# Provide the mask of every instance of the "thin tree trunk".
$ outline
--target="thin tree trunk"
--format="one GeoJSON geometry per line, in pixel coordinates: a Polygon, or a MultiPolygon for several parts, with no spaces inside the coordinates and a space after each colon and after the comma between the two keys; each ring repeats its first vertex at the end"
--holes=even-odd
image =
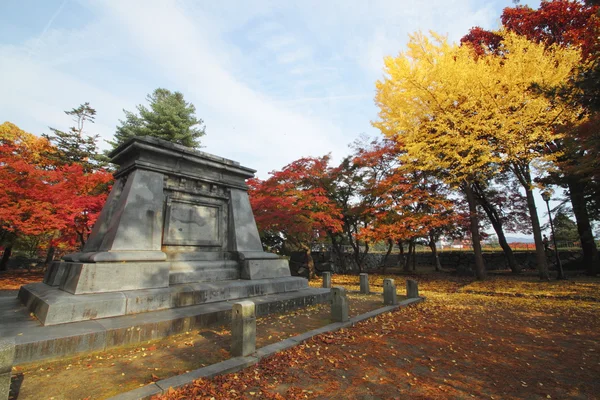
{"type": "Polygon", "coordinates": [[[312,280],[316,278],[316,274],[314,262],[312,255],[312,252],[310,246],[306,245],[302,245],[303,250],[305,250],[306,254],[306,260],[307,266],[309,273],[309,280],[312,280]]]}
{"type": "Polygon", "coordinates": [[[386,253],[383,259],[382,264],[382,271],[385,275],[386,269],[387,261],[391,252],[393,248],[394,243],[392,239],[389,239],[387,240],[388,244],[388,248],[386,253]]]}
{"type": "Polygon", "coordinates": [[[2,257],[0,261],[0,271],[7,271],[8,269],[8,262],[12,252],[12,245],[10,246],[5,247],[2,257]]]}
{"type": "Polygon", "coordinates": [[[417,269],[417,243],[413,244],[413,271],[416,271],[417,269]]]}
{"type": "Polygon", "coordinates": [[[598,255],[598,251],[595,243],[587,210],[584,194],[584,185],[576,181],[572,178],[567,178],[567,184],[569,189],[569,193],[580,239],[583,253],[583,260],[586,267],[586,271],[588,275],[597,275],[600,271],[600,259],[598,255]]]}
{"type": "Polygon", "coordinates": [[[434,263],[435,271],[438,272],[441,270],[441,264],[439,258],[439,254],[438,254],[434,235],[430,233],[429,238],[429,246],[432,252],[434,263]]]}
{"type": "Polygon", "coordinates": [[[409,242],[409,245],[406,257],[404,260],[404,265],[403,270],[406,272],[410,272],[410,258],[412,251],[413,246],[413,242],[411,239],[409,242]]]}
{"type": "Polygon", "coordinates": [[[328,233],[330,237],[332,245],[332,249],[333,249],[336,256],[339,261],[340,268],[344,273],[347,272],[346,260],[345,259],[343,252],[341,243],[336,240],[338,237],[337,235],[330,233],[328,233]]]}
{"type": "Polygon", "coordinates": [[[56,248],[52,245],[50,245],[47,252],[46,258],[44,264],[44,268],[47,268],[52,262],[53,261],[56,248]]]}
{"type": "Polygon", "coordinates": [[[488,200],[483,189],[479,184],[475,183],[473,186],[473,191],[478,202],[485,212],[492,225],[492,226],[498,237],[499,244],[503,250],[506,259],[509,267],[513,273],[520,273],[522,270],[521,266],[517,262],[513,252],[507,241],[504,233],[501,219],[496,208],[488,200]]]}
{"type": "Polygon", "coordinates": [[[479,223],[476,206],[476,202],[472,187],[470,182],[466,182],[463,186],[466,196],[469,208],[470,226],[473,249],[474,249],[475,265],[475,274],[477,279],[481,280],[485,279],[486,275],[485,265],[482,253],[479,230],[479,223]]]}
{"type": "Polygon", "coordinates": [[[549,271],[542,237],[540,224],[533,195],[531,175],[530,172],[529,165],[525,164],[519,164],[513,163],[512,168],[519,181],[525,190],[528,208],[532,225],[532,230],[534,238],[536,255],[537,266],[539,274],[540,280],[549,280],[549,271]]]}
{"type": "Polygon", "coordinates": [[[399,248],[399,251],[398,266],[403,266],[404,264],[404,254],[403,241],[398,239],[397,244],[399,248]]]}

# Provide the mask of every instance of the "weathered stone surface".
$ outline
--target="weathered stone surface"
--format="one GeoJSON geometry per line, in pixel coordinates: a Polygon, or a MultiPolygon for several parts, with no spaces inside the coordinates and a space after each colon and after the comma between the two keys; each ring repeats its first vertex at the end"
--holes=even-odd
{"type": "Polygon", "coordinates": [[[231,335],[231,354],[235,357],[241,357],[246,356],[254,352],[256,348],[256,319],[255,304],[251,301],[246,300],[233,304],[232,312],[231,335]]]}
{"type": "Polygon", "coordinates": [[[60,285],[60,289],[73,294],[104,293],[117,291],[168,287],[169,283],[169,264],[166,262],[131,262],[126,264],[120,263],[69,263],[68,268],[68,273],[60,285]]]}
{"type": "Polygon", "coordinates": [[[91,294],[80,295],[74,296],[57,288],[40,283],[31,284],[22,286],[19,292],[19,298],[26,307],[33,312],[44,325],[53,325],[71,322],[168,309],[229,300],[235,300],[258,296],[302,290],[308,289],[308,283],[306,279],[298,277],[285,277],[250,281],[246,280],[238,280],[175,285],[165,288],[91,294]]]}
{"type": "Polygon", "coordinates": [[[322,281],[323,279],[322,286],[324,288],[331,288],[331,272],[323,272],[322,275],[322,281]]]}
{"type": "Polygon", "coordinates": [[[65,256],[62,262],[52,264],[44,279],[44,284],[72,295],[72,299],[38,288],[23,291],[19,296],[41,322],[52,324],[186,306],[208,302],[304,289],[295,282],[281,282],[276,279],[291,277],[287,260],[263,251],[247,192],[246,178],[253,177],[255,171],[232,161],[151,137],[135,137],[122,144],[111,153],[112,161],[120,167],[115,174],[116,182],[82,251],[65,256]],[[105,304],[83,295],[119,293],[105,304]],[[229,282],[214,289],[197,289],[194,285],[203,282],[224,282],[229,282]],[[240,279],[258,282],[267,279],[275,279],[272,283],[261,282],[254,286],[238,285],[240,279]],[[188,288],[169,289],[184,283],[188,288]]]}
{"type": "Polygon", "coordinates": [[[332,321],[337,322],[344,322],[348,320],[349,306],[347,298],[347,293],[345,288],[341,287],[332,287],[331,290],[331,317],[332,321]]]}
{"type": "Polygon", "coordinates": [[[370,293],[369,281],[368,274],[366,273],[362,273],[359,275],[360,283],[360,293],[366,294],[370,293]]]}
{"type": "Polygon", "coordinates": [[[243,263],[241,274],[241,278],[250,280],[283,277],[290,276],[289,265],[287,259],[245,259],[243,263]]]}
{"type": "Polygon", "coordinates": [[[415,298],[419,297],[418,286],[418,282],[414,280],[407,280],[406,283],[406,288],[407,296],[410,300],[410,298],[415,298]]]}
{"type": "Polygon", "coordinates": [[[0,399],[4,400],[9,398],[10,385],[11,379],[11,372],[14,360],[15,354],[15,342],[13,338],[7,339],[0,338],[0,399]]]}
{"type": "MultiPolygon", "coordinates": [[[[38,360],[69,356],[91,351],[101,351],[105,349],[161,338],[170,335],[214,325],[230,324],[232,303],[225,301],[123,316],[47,326],[43,326],[29,316],[29,312],[14,298],[0,296],[0,337],[15,337],[17,347],[15,364],[17,365],[38,360]]],[[[318,288],[306,288],[301,290],[260,296],[251,298],[256,305],[256,313],[260,316],[275,312],[282,312],[329,301],[330,295],[329,290],[318,288]]]]}
{"type": "Polygon", "coordinates": [[[153,398],[154,396],[162,394],[163,390],[155,383],[150,384],[112,397],[108,400],[144,400],[153,398]]]}
{"type": "Polygon", "coordinates": [[[52,325],[78,321],[116,316],[125,314],[126,306],[126,299],[124,294],[120,292],[96,294],[91,294],[79,296],[74,296],[62,291],[55,287],[48,286],[43,283],[36,283],[22,286],[19,292],[19,297],[28,308],[44,325],[52,325]]]}
{"type": "Polygon", "coordinates": [[[384,305],[394,305],[398,304],[396,286],[393,279],[384,279],[383,284],[383,289],[384,305]]]}

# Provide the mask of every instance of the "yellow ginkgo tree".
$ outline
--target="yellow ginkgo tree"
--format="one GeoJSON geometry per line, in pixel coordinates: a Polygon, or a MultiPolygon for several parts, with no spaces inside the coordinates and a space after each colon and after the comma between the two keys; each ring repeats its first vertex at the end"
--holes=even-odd
{"type": "Polygon", "coordinates": [[[548,279],[548,269],[532,190],[531,163],[536,160],[549,160],[544,147],[557,138],[557,127],[575,120],[579,115],[578,110],[569,105],[543,95],[541,88],[545,89],[566,83],[579,59],[578,50],[538,45],[514,34],[505,32],[499,55],[476,55],[471,48],[448,43],[447,39],[434,33],[429,36],[418,33],[410,36],[407,50],[396,57],[386,57],[385,62],[385,78],[377,83],[376,103],[380,107],[379,120],[373,123],[382,133],[400,142],[404,146],[407,164],[419,169],[435,171],[449,183],[463,190],[468,201],[471,217],[471,231],[475,256],[477,277],[481,279],[486,275],[481,251],[475,200],[472,191],[472,183],[490,180],[502,168],[513,171],[525,189],[536,243],[538,269],[542,279],[548,279]]]}

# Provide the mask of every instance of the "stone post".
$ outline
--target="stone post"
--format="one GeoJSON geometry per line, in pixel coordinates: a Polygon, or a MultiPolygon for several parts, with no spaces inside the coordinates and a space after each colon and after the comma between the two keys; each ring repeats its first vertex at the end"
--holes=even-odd
{"type": "Polygon", "coordinates": [[[413,280],[407,280],[406,283],[407,298],[415,298],[419,297],[418,289],[418,285],[417,281],[413,280]]]}
{"type": "Polygon", "coordinates": [[[232,316],[232,321],[231,334],[232,338],[231,351],[232,356],[237,357],[242,356],[246,356],[254,352],[256,348],[256,321],[255,306],[254,302],[247,300],[233,303],[232,316]]]}
{"type": "Polygon", "coordinates": [[[323,279],[322,287],[325,288],[331,288],[331,272],[323,272],[322,275],[322,281],[323,279]]]}
{"type": "Polygon", "coordinates": [[[10,385],[11,381],[11,372],[15,355],[15,342],[13,337],[9,339],[0,339],[0,400],[4,400],[9,398],[10,385]]]}
{"type": "Polygon", "coordinates": [[[331,319],[335,322],[346,322],[348,319],[349,306],[346,294],[347,294],[346,289],[342,287],[332,287],[331,290],[331,319]]]}
{"type": "Polygon", "coordinates": [[[360,293],[367,294],[371,293],[370,292],[368,274],[366,273],[361,273],[360,276],[360,293]]]}
{"type": "Polygon", "coordinates": [[[397,305],[398,303],[396,288],[394,281],[394,279],[384,279],[383,284],[383,291],[384,305],[397,305]]]}

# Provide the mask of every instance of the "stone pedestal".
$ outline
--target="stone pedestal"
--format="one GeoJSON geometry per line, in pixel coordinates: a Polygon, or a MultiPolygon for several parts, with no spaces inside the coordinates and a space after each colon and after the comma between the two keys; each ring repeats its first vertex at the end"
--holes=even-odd
{"type": "Polygon", "coordinates": [[[246,179],[253,177],[255,171],[236,162],[151,137],[135,137],[111,152],[112,162],[119,165],[112,190],[82,251],[69,255],[51,265],[46,274],[43,285],[25,285],[18,295],[43,324],[51,324],[123,314],[133,309],[130,298],[145,299],[142,303],[178,306],[170,303],[175,293],[190,292],[178,286],[210,282],[260,281],[281,278],[296,280],[301,278],[291,278],[287,260],[263,251],[247,193],[246,179]],[[71,317],[63,315],[66,310],[77,310],[71,317]]]}
{"type": "Polygon", "coordinates": [[[383,291],[384,305],[397,305],[398,303],[396,287],[393,279],[384,279],[383,284],[383,291]]]}
{"type": "Polygon", "coordinates": [[[244,357],[256,351],[256,321],[255,304],[251,301],[246,300],[240,302],[234,303],[232,311],[231,336],[232,337],[231,352],[232,356],[237,357],[244,357]]]}
{"type": "Polygon", "coordinates": [[[360,281],[360,293],[365,294],[369,294],[370,292],[369,280],[368,275],[367,273],[360,273],[359,277],[360,281]]]}
{"type": "Polygon", "coordinates": [[[331,272],[323,272],[322,275],[322,287],[325,288],[331,288],[331,272]]]}
{"type": "Polygon", "coordinates": [[[347,293],[345,288],[341,287],[333,287],[331,290],[331,317],[332,321],[337,322],[344,322],[348,321],[349,317],[349,304],[347,298],[347,293]]]}
{"type": "Polygon", "coordinates": [[[407,298],[415,298],[419,297],[418,285],[417,281],[413,280],[407,280],[406,283],[407,298]]]}

